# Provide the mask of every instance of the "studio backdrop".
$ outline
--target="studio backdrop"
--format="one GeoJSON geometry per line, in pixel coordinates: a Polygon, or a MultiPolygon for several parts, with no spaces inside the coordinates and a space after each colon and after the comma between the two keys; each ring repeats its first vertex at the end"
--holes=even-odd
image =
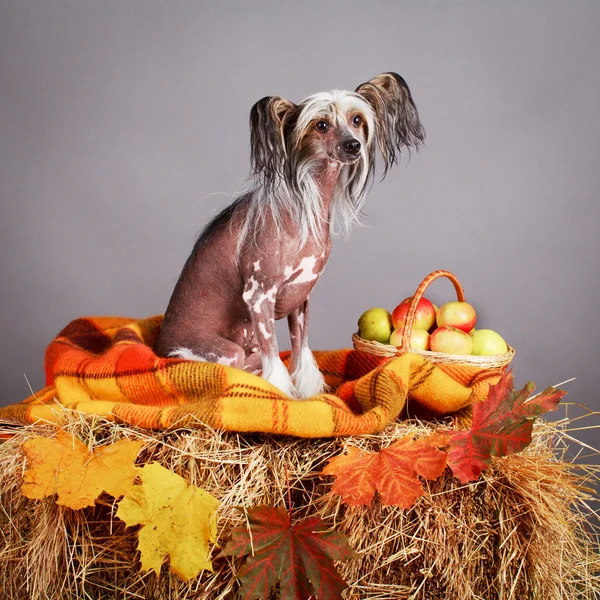
{"type": "MultiPolygon", "coordinates": [[[[261,97],[278,94],[296,103],[316,91],[350,89],[384,71],[398,71],[410,85],[427,137],[419,152],[406,153],[382,182],[379,171],[365,205],[364,227],[354,229],[349,238],[335,240],[330,260],[311,298],[310,344],[313,349],[349,348],[359,315],[371,306],[392,309],[432,270],[448,269],[458,276],[479,316],[478,326],[498,330],[517,351],[513,366],[518,386],[532,379],[540,389],[576,377],[566,388],[569,401],[600,409],[597,391],[600,272],[599,202],[600,161],[600,3],[594,0],[530,2],[430,1],[255,2],[0,0],[0,257],[1,405],[17,402],[42,385],[44,348],[65,324],[78,316],[103,314],[142,317],[162,313],[199,230],[240,190],[249,172],[249,110],[261,97]]],[[[451,284],[436,281],[428,295],[438,304],[455,299],[451,284]]],[[[285,327],[278,328],[281,348],[290,347],[285,327]]]]}

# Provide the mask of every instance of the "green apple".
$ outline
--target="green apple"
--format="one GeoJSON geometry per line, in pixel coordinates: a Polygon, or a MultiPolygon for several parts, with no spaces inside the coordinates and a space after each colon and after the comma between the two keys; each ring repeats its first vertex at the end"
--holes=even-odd
{"type": "Polygon", "coordinates": [[[432,351],[461,355],[470,355],[472,352],[472,341],[470,336],[462,330],[448,326],[443,326],[437,328],[430,336],[430,347],[432,351]]]}
{"type": "Polygon", "coordinates": [[[505,341],[498,333],[493,330],[487,329],[480,329],[471,333],[472,345],[472,354],[478,356],[488,356],[504,354],[509,350],[505,341]]]}
{"type": "MultiPolygon", "coordinates": [[[[429,350],[429,334],[427,330],[421,328],[413,327],[411,334],[409,347],[412,349],[425,350],[429,350]]],[[[402,345],[403,332],[403,328],[397,329],[391,334],[389,342],[391,345],[399,347],[402,345]]]]}
{"type": "Polygon", "coordinates": [[[372,341],[377,341],[381,343],[388,343],[392,330],[392,324],[391,315],[385,308],[371,308],[362,314],[358,321],[359,335],[364,339],[372,341]]]}

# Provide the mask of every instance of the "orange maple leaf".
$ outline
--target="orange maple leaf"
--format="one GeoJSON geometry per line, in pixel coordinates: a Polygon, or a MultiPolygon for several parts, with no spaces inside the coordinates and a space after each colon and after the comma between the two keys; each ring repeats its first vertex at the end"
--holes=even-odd
{"type": "Polygon", "coordinates": [[[334,457],[323,470],[322,474],[336,476],[331,492],[340,495],[345,503],[351,505],[369,505],[373,498],[375,491],[379,492],[382,504],[393,505],[403,508],[410,508],[418,498],[425,493],[419,478],[435,479],[442,474],[446,466],[447,453],[438,449],[446,444],[447,438],[443,433],[435,433],[428,437],[415,440],[412,435],[408,435],[378,452],[366,452],[353,447],[348,448],[347,454],[334,457]]]}
{"type": "Polygon", "coordinates": [[[31,499],[38,499],[57,494],[57,504],[77,509],[93,505],[103,491],[118,499],[133,483],[139,470],[135,465],[135,460],[144,442],[123,440],[99,447],[92,451],[80,440],[74,436],[59,429],[55,439],[43,437],[35,437],[24,442],[23,447],[27,459],[28,465],[23,477],[22,494],[31,499]]]}

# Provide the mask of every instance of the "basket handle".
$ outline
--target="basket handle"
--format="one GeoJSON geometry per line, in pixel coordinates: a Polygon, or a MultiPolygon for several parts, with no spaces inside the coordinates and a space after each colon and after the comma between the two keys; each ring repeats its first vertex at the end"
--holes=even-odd
{"type": "Polygon", "coordinates": [[[404,354],[410,350],[410,339],[416,314],[418,303],[429,285],[438,278],[445,277],[451,281],[455,288],[458,301],[464,302],[464,292],[462,287],[455,275],[448,271],[442,270],[436,270],[425,277],[417,289],[411,302],[405,321],[402,338],[402,344],[399,350],[398,355],[404,354]]]}

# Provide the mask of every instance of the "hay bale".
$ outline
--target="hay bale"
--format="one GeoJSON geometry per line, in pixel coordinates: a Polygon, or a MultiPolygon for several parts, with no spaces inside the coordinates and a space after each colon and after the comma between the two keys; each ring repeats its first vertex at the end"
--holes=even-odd
{"type": "MultiPolygon", "coordinates": [[[[598,535],[590,520],[589,501],[594,494],[582,484],[596,473],[580,471],[563,458],[567,440],[566,423],[537,423],[532,444],[521,454],[494,460],[493,466],[478,482],[463,486],[448,471],[436,481],[426,483],[426,493],[409,511],[381,505],[376,497],[371,507],[348,507],[328,493],[332,481],[317,475],[327,462],[347,445],[374,450],[410,433],[428,435],[434,426],[418,422],[402,422],[389,427],[381,435],[332,440],[304,440],[256,435],[241,435],[205,429],[150,433],[88,417],[71,417],[67,428],[91,446],[126,438],[146,441],[138,462],[157,461],[222,500],[217,541],[223,546],[232,528],[245,522],[237,507],[287,503],[288,480],[296,518],[317,514],[338,531],[346,533],[359,558],[339,565],[340,573],[350,585],[345,598],[374,600],[395,599],[428,600],[461,598],[465,600],[598,598],[600,586],[598,535]]],[[[184,583],[164,566],[160,577],[138,571],[135,532],[113,517],[115,500],[106,495],[93,508],[77,511],[58,506],[51,497],[41,501],[28,500],[19,492],[25,463],[21,443],[35,435],[54,435],[52,427],[32,426],[17,429],[13,438],[0,445],[0,532],[0,577],[4,586],[2,597],[10,600],[121,599],[173,600],[188,599],[217,600],[234,599],[237,588],[235,573],[241,561],[231,558],[214,561],[215,573],[204,572],[193,582],[184,583]]]]}

